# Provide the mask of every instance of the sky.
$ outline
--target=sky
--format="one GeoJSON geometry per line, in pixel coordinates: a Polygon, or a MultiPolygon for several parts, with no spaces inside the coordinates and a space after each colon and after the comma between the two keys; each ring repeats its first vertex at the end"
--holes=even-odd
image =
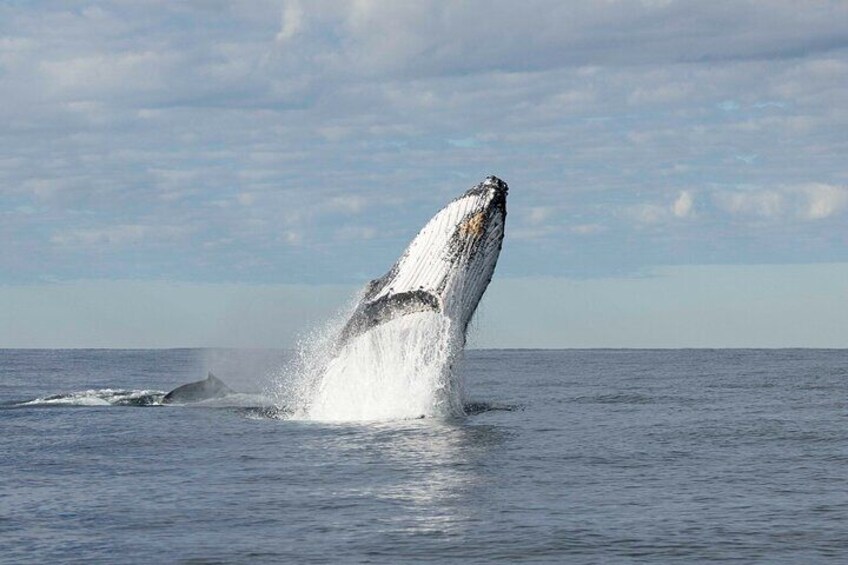
{"type": "Polygon", "coordinates": [[[808,1],[473,1],[25,2],[0,0],[0,347],[290,347],[305,332],[343,310],[358,287],[385,272],[419,229],[443,204],[492,173],[510,183],[506,240],[496,274],[473,328],[471,345],[482,347],[848,347],[848,71],[848,2],[808,1]]]}

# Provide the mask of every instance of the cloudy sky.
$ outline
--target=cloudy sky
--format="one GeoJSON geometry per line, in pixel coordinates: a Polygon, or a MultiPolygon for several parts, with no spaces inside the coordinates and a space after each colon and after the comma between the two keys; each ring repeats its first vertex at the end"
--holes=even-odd
{"type": "Polygon", "coordinates": [[[472,343],[481,346],[848,346],[848,1],[635,1],[255,2],[0,2],[0,346],[288,346],[305,327],[337,311],[355,288],[386,270],[426,220],[448,200],[492,173],[511,184],[507,238],[491,291],[483,303],[472,343]]]}

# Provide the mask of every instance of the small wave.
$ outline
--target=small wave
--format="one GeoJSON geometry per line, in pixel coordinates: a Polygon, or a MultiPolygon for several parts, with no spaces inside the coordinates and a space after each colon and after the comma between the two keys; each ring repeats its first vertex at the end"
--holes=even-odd
{"type": "MultiPolygon", "coordinates": [[[[184,406],[178,403],[168,404],[162,403],[166,392],[153,390],[137,390],[97,389],[51,395],[13,404],[18,407],[39,406],[86,406],[90,407],[105,406],[184,406]]],[[[234,408],[238,409],[262,411],[269,407],[274,407],[273,401],[265,396],[257,394],[235,393],[226,396],[192,403],[186,405],[214,408],[234,408]]]]}
{"type": "Polygon", "coordinates": [[[17,406],[152,406],[161,405],[165,393],[161,391],[143,390],[130,390],[98,389],[52,395],[18,403],[17,406]]]}
{"type": "Polygon", "coordinates": [[[591,404],[630,404],[635,405],[658,404],[692,404],[701,402],[692,398],[672,396],[670,395],[652,395],[636,393],[616,393],[580,396],[561,400],[568,403],[591,404]]]}
{"type": "Polygon", "coordinates": [[[236,407],[235,411],[246,419],[255,420],[287,420],[292,419],[294,412],[290,409],[284,407],[270,406],[250,406],[248,407],[236,407]]]}
{"type": "Polygon", "coordinates": [[[473,416],[488,412],[499,411],[519,411],[524,409],[524,407],[519,405],[515,405],[481,402],[464,402],[463,409],[467,416],[473,416]]]}
{"type": "Polygon", "coordinates": [[[241,393],[233,393],[225,396],[186,403],[173,402],[168,404],[175,406],[196,406],[214,408],[233,408],[256,409],[262,409],[268,407],[274,407],[274,401],[266,396],[261,394],[241,393]]]}
{"type": "MultiPolygon", "coordinates": [[[[261,420],[269,419],[278,420],[300,420],[298,417],[298,412],[290,407],[284,407],[268,405],[259,405],[255,405],[240,407],[235,407],[237,412],[246,418],[250,419],[261,420]]],[[[522,405],[518,405],[471,401],[463,404],[464,417],[471,417],[490,412],[506,412],[521,411],[526,408],[522,405]]],[[[407,420],[416,420],[427,417],[424,415],[419,415],[415,417],[405,418],[407,420]]]]}

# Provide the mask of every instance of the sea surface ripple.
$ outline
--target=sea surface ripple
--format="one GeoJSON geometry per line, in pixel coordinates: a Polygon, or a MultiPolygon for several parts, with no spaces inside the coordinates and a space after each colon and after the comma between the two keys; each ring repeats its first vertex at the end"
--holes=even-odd
{"type": "MultiPolygon", "coordinates": [[[[237,405],[165,406],[102,402],[32,402],[67,394],[108,400],[111,390],[130,400],[206,376],[210,350],[0,350],[0,562],[374,562],[564,562],[575,563],[680,561],[685,562],[844,563],[848,555],[848,350],[492,350],[467,352],[460,367],[473,415],[449,419],[430,418],[354,424],[301,421],[277,417],[268,407],[237,405]]],[[[261,393],[261,375],[285,360],[286,352],[263,352],[263,359],[235,364],[218,375],[242,390],[261,393]]],[[[243,359],[260,353],[217,351],[214,360],[243,359]]]]}

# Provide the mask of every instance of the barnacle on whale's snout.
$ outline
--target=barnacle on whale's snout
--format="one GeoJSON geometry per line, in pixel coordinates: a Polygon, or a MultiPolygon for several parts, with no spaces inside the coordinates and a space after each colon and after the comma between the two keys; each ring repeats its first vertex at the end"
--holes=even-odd
{"type": "Polygon", "coordinates": [[[469,236],[479,237],[484,232],[485,224],[485,212],[481,211],[473,215],[463,222],[459,228],[460,235],[469,236]]]}

